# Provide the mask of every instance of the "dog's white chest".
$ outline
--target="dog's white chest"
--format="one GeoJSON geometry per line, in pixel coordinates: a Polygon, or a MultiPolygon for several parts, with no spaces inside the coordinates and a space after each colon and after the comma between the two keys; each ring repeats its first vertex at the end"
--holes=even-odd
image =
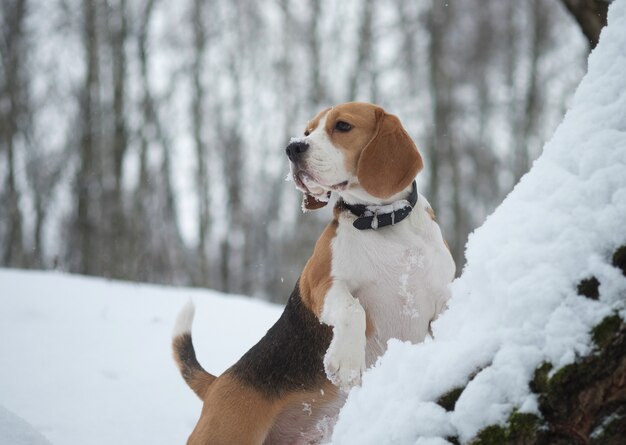
{"type": "Polygon", "coordinates": [[[369,367],[386,349],[387,341],[391,338],[414,342],[421,342],[428,333],[430,323],[444,307],[449,295],[448,285],[454,277],[454,263],[445,245],[438,225],[430,217],[424,208],[429,204],[421,197],[421,201],[406,220],[396,226],[372,230],[359,231],[352,227],[353,218],[349,215],[342,215],[332,248],[333,252],[332,272],[334,277],[347,283],[349,290],[365,309],[369,329],[366,348],[366,363],[369,367]]]}

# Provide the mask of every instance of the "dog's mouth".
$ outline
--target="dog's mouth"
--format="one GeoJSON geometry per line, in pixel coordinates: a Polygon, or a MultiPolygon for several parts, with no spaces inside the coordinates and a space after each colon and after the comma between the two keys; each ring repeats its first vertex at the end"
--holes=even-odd
{"type": "Polygon", "coordinates": [[[308,193],[309,191],[304,182],[302,178],[302,174],[303,172],[299,171],[301,172],[292,172],[292,178],[295,184],[298,189],[305,193],[308,193]]]}
{"type": "Polygon", "coordinates": [[[341,191],[346,189],[348,185],[348,180],[332,185],[327,185],[325,184],[308,172],[304,170],[299,170],[292,173],[292,176],[295,184],[298,189],[307,194],[314,196],[320,196],[325,194],[329,191],[341,191]]]}

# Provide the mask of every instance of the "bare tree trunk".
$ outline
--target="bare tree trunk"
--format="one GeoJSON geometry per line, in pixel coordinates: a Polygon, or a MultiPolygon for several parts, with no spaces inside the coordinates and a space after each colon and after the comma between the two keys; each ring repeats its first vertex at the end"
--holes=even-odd
{"type": "Polygon", "coordinates": [[[541,110],[538,65],[549,37],[549,25],[548,16],[545,12],[541,0],[532,0],[530,7],[531,11],[529,15],[532,22],[532,31],[530,61],[528,77],[529,81],[526,90],[522,115],[517,116],[519,129],[516,133],[516,140],[514,156],[513,174],[516,183],[529,169],[532,157],[530,152],[533,148],[531,144],[533,135],[537,133],[537,123],[541,110]]]}
{"type": "MultiPolygon", "coordinates": [[[[245,289],[249,284],[248,270],[245,263],[247,259],[245,255],[245,241],[247,237],[244,213],[243,196],[242,190],[244,170],[243,145],[239,128],[232,122],[224,123],[220,115],[218,122],[218,132],[223,150],[222,155],[222,167],[228,201],[227,213],[228,229],[229,235],[224,241],[222,253],[223,290],[227,292],[244,292],[250,289],[245,289]]],[[[238,56],[233,53],[230,65],[230,71],[235,87],[233,108],[238,116],[242,114],[241,81],[235,60],[238,56]]]]}
{"type": "Polygon", "coordinates": [[[80,164],[74,186],[77,200],[77,210],[74,233],[78,258],[73,268],[80,273],[91,275],[98,273],[94,248],[96,244],[97,226],[93,215],[97,198],[96,194],[98,186],[98,168],[96,158],[96,146],[95,116],[99,92],[97,15],[98,3],[92,0],[83,0],[83,29],[84,55],[86,63],[85,79],[80,101],[80,131],[79,160],[80,164]]]}
{"type": "Polygon", "coordinates": [[[24,31],[23,27],[26,14],[27,0],[16,0],[3,3],[2,10],[4,21],[2,28],[2,63],[5,77],[0,99],[9,106],[0,111],[0,136],[1,134],[0,149],[3,144],[7,154],[7,174],[3,199],[4,203],[2,213],[7,215],[4,218],[8,227],[3,241],[2,264],[13,266],[24,266],[26,261],[23,242],[23,217],[19,206],[20,194],[17,186],[16,177],[15,139],[19,131],[18,120],[24,113],[22,80],[21,76],[27,75],[22,70],[23,59],[26,54],[24,46],[24,31]]]}
{"type": "Polygon", "coordinates": [[[147,51],[148,29],[150,24],[155,3],[155,0],[147,0],[143,10],[139,27],[138,45],[140,72],[143,96],[141,106],[143,124],[140,133],[139,176],[139,181],[138,185],[139,197],[135,205],[142,205],[143,197],[147,196],[147,192],[149,188],[148,159],[147,161],[148,153],[149,139],[147,133],[154,134],[154,105],[148,78],[148,56],[147,51]]]}
{"type": "Polygon", "coordinates": [[[43,230],[50,206],[53,205],[52,198],[55,187],[59,180],[67,164],[68,152],[56,153],[44,153],[43,150],[32,148],[33,153],[27,164],[27,174],[32,191],[33,203],[35,210],[35,222],[33,236],[34,249],[33,256],[33,266],[37,268],[41,268],[46,266],[43,237],[43,230]]]}
{"type": "Polygon", "coordinates": [[[171,144],[166,132],[162,127],[158,114],[157,103],[153,94],[149,78],[149,55],[147,49],[149,38],[149,29],[157,0],[146,0],[141,15],[138,36],[139,63],[142,94],[141,107],[142,123],[139,136],[140,141],[139,164],[139,180],[134,196],[132,240],[134,247],[136,262],[135,268],[137,277],[143,280],[172,283],[179,282],[189,283],[188,266],[184,252],[184,246],[178,227],[174,196],[171,181],[171,144]],[[150,155],[158,145],[162,149],[161,163],[157,171],[151,171],[149,161],[150,155]],[[152,228],[146,232],[146,227],[152,228]]]}
{"type": "Polygon", "coordinates": [[[428,157],[429,187],[429,200],[434,209],[439,209],[441,199],[439,186],[441,181],[440,153],[448,152],[448,118],[449,112],[448,107],[450,91],[449,84],[443,63],[443,41],[447,28],[449,17],[441,2],[434,2],[429,13],[427,26],[429,31],[430,41],[428,49],[430,62],[430,84],[433,124],[433,129],[430,135],[430,143],[427,149],[428,157]]]}
{"type": "Polygon", "coordinates": [[[353,68],[348,90],[348,101],[353,101],[357,98],[359,83],[362,75],[371,71],[370,61],[371,63],[373,38],[372,33],[372,24],[374,5],[373,0],[364,0],[362,8],[362,12],[358,36],[357,39],[359,43],[357,51],[357,59],[353,68]]]}
{"type": "Polygon", "coordinates": [[[114,12],[114,27],[111,40],[113,55],[113,90],[114,94],[113,101],[114,132],[113,139],[113,162],[115,181],[115,186],[116,204],[121,207],[122,193],[122,171],[124,156],[127,148],[128,138],[125,116],[126,72],[127,59],[126,55],[125,46],[127,38],[127,16],[126,0],[120,0],[114,12]]]}
{"type": "Polygon", "coordinates": [[[428,20],[428,28],[430,35],[429,53],[430,61],[430,84],[433,122],[434,124],[428,149],[429,171],[429,200],[435,210],[443,205],[443,192],[440,187],[445,175],[449,175],[448,183],[450,187],[448,195],[450,203],[452,222],[448,221],[444,225],[453,229],[452,233],[446,231],[446,236],[450,241],[451,252],[457,264],[461,265],[464,261],[463,252],[467,224],[461,196],[464,185],[463,180],[460,175],[460,159],[454,146],[452,122],[454,105],[452,103],[453,98],[452,83],[444,58],[446,53],[445,42],[453,16],[453,5],[437,1],[432,4],[428,20]]]}
{"type": "Polygon", "coordinates": [[[326,93],[321,76],[321,70],[322,64],[320,51],[319,20],[321,16],[321,0],[309,0],[311,12],[309,16],[307,35],[308,56],[311,58],[310,66],[311,72],[311,88],[308,97],[308,101],[311,107],[315,108],[326,100],[326,93]]]}
{"type": "Polygon", "coordinates": [[[111,205],[111,229],[108,233],[110,249],[107,267],[111,277],[128,278],[130,269],[130,260],[127,249],[129,241],[128,226],[125,217],[122,189],[122,172],[124,157],[127,149],[128,139],[125,104],[126,94],[126,70],[127,60],[125,48],[127,37],[127,15],[126,0],[120,0],[113,10],[113,20],[111,37],[113,81],[113,166],[114,186],[111,205]]]}
{"type": "Polygon", "coordinates": [[[408,95],[413,98],[417,97],[419,90],[418,66],[417,62],[418,58],[418,54],[416,42],[418,38],[417,31],[419,27],[417,14],[412,11],[409,5],[414,3],[409,0],[400,0],[398,3],[398,9],[400,28],[402,32],[402,45],[401,58],[406,78],[406,87],[408,95]]]}
{"type": "MultiPolygon", "coordinates": [[[[174,282],[180,282],[181,277],[187,283],[191,281],[191,276],[188,258],[178,223],[178,219],[172,182],[172,168],[171,155],[173,150],[171,138],[162,124],[155,107],[154,123],[157,138],[161,146],[161,161],[157,175],[160,182],[156,192],[160,198],[158,212],[158,216],[162,221],[162,230],[156,234],[159,250],[156,256],[165,258],[163,268],[174,282]]],[[[167,94],[171,95],[173,84],[167,94]]]]}
{"type": "Polygon", "coordinates": [[[607,16],[609,1],[605,0],[562,0],[562,2],[578,23],[583,33],[589,42],[591,49],[595,48],[599,40],[601,30],[607,23],[607,16]]]}
{"type": "Polygon", "coordinates": [[[199,258],[199,270],[195,281],[196,285],[205,286],[209,284],[208,242],[211,227],[210,219],[209,185],[208,170],[208,148],[204,136],[205,128],[203,120],[205,117],[203,111],[205,96],[205,90],[201,80],[204,73],[204,64],[206,40],[204,17],[205,9],[205,0],[194,0],[193,4],[192,21],[194,52],[194,60],[192,66],[192,78],[193,94],[191,114],[192,118],[192,129],[196,155],[196,185],[198,204],[198,239],[197,254],[199,258]]]}

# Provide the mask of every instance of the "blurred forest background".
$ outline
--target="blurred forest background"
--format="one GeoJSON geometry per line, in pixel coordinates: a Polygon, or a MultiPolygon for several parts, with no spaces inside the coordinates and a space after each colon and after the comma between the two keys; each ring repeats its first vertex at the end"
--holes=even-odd
{"type": "Polygon", "coordinates": [[[527,170],[561,118],[582,73],[594,37],[585,36],[575,18],[576,0],[344,0],[1,0],[0,15],[0,267],[53,269],[121,279],[206,287],[285,302],[329,215],[329,209],[303,215],[300,210],[301,195],[284,179],[288,170],[284,148],[290,137],[300,135],[307,120],[326,106],[350,100],[374,101],[400,117],[425,157],[426,167],[418,178],[418,187],[432,204],[461,271],[466,236],[491,212],[527,170]]]}

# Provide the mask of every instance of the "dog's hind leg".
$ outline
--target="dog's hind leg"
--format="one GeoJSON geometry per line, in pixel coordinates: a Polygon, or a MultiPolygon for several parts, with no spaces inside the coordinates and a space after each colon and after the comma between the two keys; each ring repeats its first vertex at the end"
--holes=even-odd
{"type": "Polygon", "coordinates": [[[237,444],[254,445],[262,445],[266,438],[274,422],[275,417],[282,410],[282,399],[270,400],[256,390],[240,382],[226,372],[215,381],[208,390],[200,419],[188,441],[188,445],[233,445],[237,444]]]}

